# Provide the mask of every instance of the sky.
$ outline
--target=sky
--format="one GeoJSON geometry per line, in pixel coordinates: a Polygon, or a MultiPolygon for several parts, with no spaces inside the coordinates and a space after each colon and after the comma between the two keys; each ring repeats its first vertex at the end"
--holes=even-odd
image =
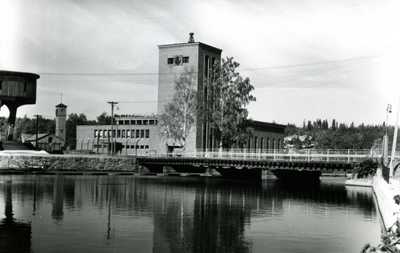
{"type": "MultiPolygon", "coordinates": [[[[334,119],[346,122],[377,124],[384,122],[386,105],[392,103],[396,113],[400,89],[399,65],[400,53],[400,36],[398,28],[400,21],[400,0],[256,0],[252,1],[236,0],[145,0],[34,0],[0,0],[0,69],[40,73],[37,94],[37,104],[19,107],[18,116],[41,114],[45,117],[54,117],[54,106],[61,101],[68,105],[68,113],[84,113],[91,119],[111,109],[106,102],[110,100],[121,101],[117,113],[125,114],[145,114],[156,113],[157,108],[158,64],[158,50],[157,45],[187,41],[189,32],[195,32],[195,40],[223,49],[223,57],[232,56],[241,64],[239,70],[243,76],[249,77],[255,88],[254,94],[258,100],[248,107],[252,119],[270,122],[302,124],[305,119],[334,119]]],[[[9,111],[2,106],[0,115],[7,116],[9,111]]],[[[395,119],[394,114],[390,116],[391,123],[395,119]]]]}

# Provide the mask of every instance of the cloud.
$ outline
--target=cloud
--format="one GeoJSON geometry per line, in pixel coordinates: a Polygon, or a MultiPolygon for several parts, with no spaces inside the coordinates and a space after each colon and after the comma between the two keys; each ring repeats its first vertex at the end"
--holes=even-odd
{"type": "MultiPolygon", "coordinates": [[[[373,122],[381,116],[372,106],[381,106],[391,99],[383,93],[394,86],[387,85],[382,88],[382,83],[397,83],[396,72],[390,68],[398,62],[391,55],[399,49],[400,41],[397,31],[399,4],[394,0],[383,1],[373,0],[305,0],[301,1],[281,0],[256,1],[228,0],[199,1],[124,0],[118,1],[94,0],[39,0],[35,1],[3,0],[0,4],[0,32],[7,38],[0,41],[0,68],[46,73],[123,73],[123,75],[41,75],[37,105],[24,107],[20,114],[38,112],[53,115],[53,106],[57,101],[57,94],[63,91],[65,103],[70,104],[69,111],[83,111],[92,118],[103,111],[104,100],[112,97],[127,100],[155,100],[157,91],[158,52],[157,45],[186,41],[188,32],[195,31],[195,39],[223,49],[223,55],[234,56],[241,64],[242,73],[250,78],[255,86],[258,99],[249,112],[259,120],[288,122],[302,114],[312,117],[320,116],[320,112],[308,106],[321,103],[322,109],[333,110],[330,106],[323,106],[328,96],[337,96],[336,100],[350,101],[350,97],[361,103],[360,108],[368,108],[372,113],[365,115],[365,121],[373,122]],[[298,111],[284,110],[272,104],[281,104],[282,99],[296,105],[298,111]],[[374,105],[363,98],[375,93],[374,105]],[[269,107],[277,112],[265,114],[266,99],[269,107]],[[132,75],[128,73],[150,73],[141,75],[132,75]],[[296,98],[296,94],[302,93],[302,98],[296,98]]],[[[334,109],[335,115],[342,119],[353,121],[347,109],[351,102],[345,102],[334,109]]],[[[156,110],[155,105],[143,106],[125,105],[125,110],[134,112],[156,110]]]]}

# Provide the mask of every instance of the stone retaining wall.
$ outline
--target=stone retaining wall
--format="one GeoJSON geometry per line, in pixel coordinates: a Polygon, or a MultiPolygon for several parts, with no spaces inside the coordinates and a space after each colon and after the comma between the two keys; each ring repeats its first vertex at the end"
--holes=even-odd
{"type": "Polygon", "coordinates": [[[136,165],[136,159],[133,157],[113,157],[109,156],[105,157],[95,156],[81,156],[83,157],[75,156],[11,156],[7,157],[0,157],[0,168],[3,169],[30,170],[41,170],[46,171],[59,170],[82,171],[128,171],[132,172],[135,171],[136,165]]]}

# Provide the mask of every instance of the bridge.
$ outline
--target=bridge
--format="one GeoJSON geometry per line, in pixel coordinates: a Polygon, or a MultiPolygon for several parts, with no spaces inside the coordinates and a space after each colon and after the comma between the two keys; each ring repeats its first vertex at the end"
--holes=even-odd
{"type": "Polygon", "coordinates": [[[285,180],[318,180],[322,173],[340,173],[344,174],[353,170],[359,163],[368,158],[378,160],[383,154],[370,150],[307,150],[292,152],[280,150],[270,150],[254,152],[247,152],[240,150],[233,150],[221,152],[200,152],[177,155],[162,155],[137,158],[137,163],[154,173],[163,173],[167,167],[179,173],[203,173],[215,171],[225,178],[245,180],[260,180],[262,175],[262,170],[269,170],[279,178],[285,180]]]}

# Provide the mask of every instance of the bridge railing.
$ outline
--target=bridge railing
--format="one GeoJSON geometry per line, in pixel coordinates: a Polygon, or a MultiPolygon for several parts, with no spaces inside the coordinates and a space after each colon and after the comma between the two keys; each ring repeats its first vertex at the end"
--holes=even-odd
{"type": "MultiPolygon", "coordinates": [[[[322,149],[294,150],[273,149],[255,150],[231,149],[233,150],[215,151],[217,150],[209,151],[200,151],[189,153],[178,154],[177,156],[184,157],[209,158],[212,159],[241,159],[264,160],[278,160],[301,161],[313,161],[336,162],[358,162],[368,158],[378,159],[383,155],[380,153],[375,151],[364,149],[328,149],[322,150],[322,149]]],[[[400,152],[395,155],[400,158],[400,152]]]]}

